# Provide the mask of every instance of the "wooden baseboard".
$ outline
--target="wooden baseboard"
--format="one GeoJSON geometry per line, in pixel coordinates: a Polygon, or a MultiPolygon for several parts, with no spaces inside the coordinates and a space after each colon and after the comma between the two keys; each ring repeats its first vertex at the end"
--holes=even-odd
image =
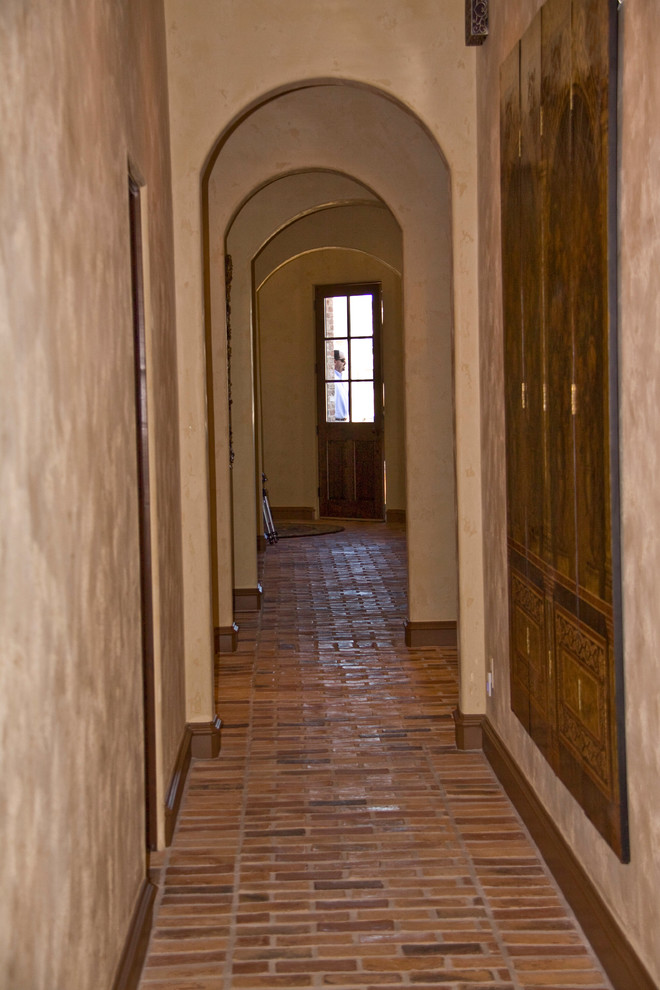
{"type": "Polygon", "coordinates": [[[458,707],[452,713],[455,725],[455,735],[457,748],[460,750],[481,750],[483,745],[483,726],[485,719],[485,714],[463,714],[458,707]]]}
{"type": "Polygon", "coordinates": [[[235,621],[231,626],[223,627],[215,627],[214,632],[214,649],[215,653],[231,653],[236,651],[238,643],[238,636],[239,628],[235,621]]]}
{"type": "Polygon", "coordinates": [[[171,844],[192,755],[191,749],[192,733],[186,725],[180,745],[174,769],[166,796],[165,809],[165,840],[167,847],[171,844]]]}
{"type": "Polygon", "coordinates": [[[233,590],[233,596],[234,612],[260,611],[261,607],[263,592],[262,586],[259,582],[255,588],[238,588],[233,590]]]}
{"type": "Polygon", "coordinates": [[[487,719],[483,726],[484,753],[532,836],[550,870],[575,914],[601,963],[616,990],[657,990],[657,986],[647,971],[571,848],[561,834],[510,753],[487,719]]]}
{"type": "Polygon", "coordinates": [[[157,888],[146,878],[141,888],[125,942],[124,948],[115,979],[113,983],[113,990],[137,990],[146,956],[153,920],[153,911],[157,888]]]}
{"type": "Polygon", "coordinates": [[[221,746],[221,719],[217,716],[210,722],[189,722],[186,727],[191,735],[191,757],[198,759],[213,759],[218,756],[221,746]]]}
{"type": "Polygon", "coordinates": [[[407,619],[404,624],[405,630],[405,642],[407,647],[419,647],[432,646],[456,648],[457,644],[457,623],[453,621],[440,621],[414,622],[407,619]]]}
{"type": "Polygon", "coordinates": [[[406,522],[406,509],[388,509],[386,511],[386,522],[405,524],[406,522]]]}
{"type": "Polygon", "coordinates": [[[271,506],[272,517],[275,522],[287,520],[292,520],[307,521],[315,519],[315,511],[313,507],[305,506],[271,506]]]}

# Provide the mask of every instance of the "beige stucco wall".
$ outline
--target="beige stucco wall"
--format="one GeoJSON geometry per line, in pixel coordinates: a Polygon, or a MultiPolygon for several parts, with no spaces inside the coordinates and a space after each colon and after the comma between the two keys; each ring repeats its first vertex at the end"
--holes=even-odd
{"type": "Polygon", "coordinates": [[[659,985],[660,875],[660,747],[656,736],[660,717],[660,625],[656,576],[660,570],[660,493],[654,477],[660,442],[660,347],[657,330],[659,312],[656,274],[660,263],[660,238],[653,218],[660,207],[660,76],[653,48],[660,31],[660,8],[654,0],[626,1],[619,16],[622,33],[620,87],[620,425],[622,493],[625,681],[631,842],[631,864],[622,866],[529,740],[509,708],[503,400],[499,164],[499,66],[533,18],[540,5],[536,0],[513,0],[505,6],[492,5],[490,38],[478,55],[479,117],[480,258],[486,615],[486,652],[495,662],[495,693],[488,706],[490,718],[546,805],[659,985]]]}
{"type": "Polygon", "coordinates": [[[99,990],[110,987],[145,870],[142,695],[135,417],[127,181],[129,155],[147,184],[149,234],[153,428],[160,607],[159,634],[165,732],[161,747],[163,777],[170,775],[183,725],[180,499],[175,391],[176,371],[164,20],[159,2],[34,0],[31,4],[8,0],[0,5],[0,484],[2,492],[0,630],[0,759],[3,767],[0,801],[0,986],[20,990],[99,990]]]}
{"type": "Polygon", "coordinates": [[[269,482],[270,501],[273,506],[308,506],[318,509],[318,457],[316,431],[317,418],[315,325],[313,308],[314,286],[342,282],[381,281],[385,316],[383,324],[383,373],[388,399],[385,423],[385,451],[388,467],[388,508],[405,507],[403,451],[403,395],[401,367],[402,351],[400,277],[380,260],[355,250],[339,249],[309,250],[276,269],[260,288],[258,294],[258,322],[262,389],[264,466],[269,482]]]}
{"type": "MultiPolygon", "coordinates": [[[[206,158],[227,127],[267,95],[310,80],[346,81],[376,87],[416,114],[445,157],[449,169],[451,225],[446,235],[453,281],[446,316],[453,324],[453,388],[434,395],[433,402],[455,404],[461,658],[461,704],[466,713],[483,709],[483,592],[481,525],[480,425],[476,412],[479,390],[476,259],[476,174],[474,53],[464,47],[464,6],[462,0],[448,0],[440,6],[431,0],[375,0],[366,7],[338,0],[323,3],[294,0],[283,11],[264,0],[247,0],[243,4],[167,0],[179,351],[181,366],[182,463],[186,480],[183,493],[187,671],[192,692],[205,704],[210,704],[207,672],[210,662],[209,531],[206,509],[204,354],[200,250],[202,242],[200,180],[206,158]]],[[[430,490],[415,489],[419,512],[408,502],[410,547],[419,549],[418,561],[411,555],[411,574],[415,573],[412,619],[455,618],[457,597],[444,579],[438,579],[428,555],[428,519],[442,517],[430,489],[446,497],[448,486],[421,472],[430,490]]],[[[271,171],[257,175],[254,162],[266,164],[259,155],[242,157],[242,172],[217,183],[230,216],[256,187],[276,175],[296,167],[345,168],[346,162],[332,142],[325,141],[326,154],[296,164],[294,151],[309,131],[287,121],[285,104],[277,140],[260,144],[271,171]]],[[[420,314],[435,312],[432,298],[440,271],[436,269],[434,282],[413,279],[404,290],[404,303],[418,317],[404,320],[413,345],[412,370],[428,377],[440,356],[422,340],[430,322],[420,314]]],[[[416,161],[420,145],[394,137],[380,161],[386,171],[390,156],[416,161]]],[[[435,434],[422,428],[408,435],[408,449],[435,448],[435,434]]],[[[342,85],[347,126],[360,90],[342,85]]],[[[254,137],[255,115],[244,120],[229,139],[254,137]]],[[[366,153],[364,133],[355,129],[350,152],[366,153]]],[[[402,227],[412,262],[424,248],[414,236],[408,240],[402,227]]],[[[217,541],[231,543],[230,519],[217,541]]],[[[217,248],[210,249],[211,265],[221,263],[217,248]]],[[[426,460],[434,469],[440,462],[433,452],[426,460]]],[[[220,317],[222,297],[210,305],[220,317]]],[[[425,185],[418,187],[417,205],[425,196],[425,185]]],[[[442,181],[440,158],[434,179],[442,181]]],[[[402,222],[390,199],[377,189],[391,207],[402,222]]],[[[370,185],[355,169],[350,174],[370,185]]],[[[416,270],[405,261],[404,271],[416,270]]],[[[448,558],[437,557],[442,568],[448,558]]]]}

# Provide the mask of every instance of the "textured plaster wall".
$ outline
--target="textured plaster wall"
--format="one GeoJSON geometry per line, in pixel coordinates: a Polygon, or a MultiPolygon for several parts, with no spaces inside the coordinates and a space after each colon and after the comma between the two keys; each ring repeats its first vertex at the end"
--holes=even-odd
{"type": "Polygon", "coordinates": [[[622,866],[545,763],[510,710],[508,684],[508,610],[506,594],[505,502],[499,172],[499,66],[533,18],[540,4],[534,0],[513,0],[505,6],[491,5],[491,35],[478,56],[480,197],[480,257],[486,617],[486,652],[495,660],[495,692],[488,715],[523,769],[660,986],[660,857],[660,748],[656,734],[660,718],[660,616],[657,606],[657,575],[660,570],[660,494],[655,479],[660,441],[660,357],[657,273],[660,262],[660,237],[655,220],[660,206],[660,74],[653,48],[660,32],[660,8],[654,0],[627,1],[621,9],[620,134],[620,428],[622,483],[623,567],[625,678],[631,842],[631,864],[622,866]]]}
{"type": "Polygon", "coordinates": [[[258,291],[259,344],[262,386],[264,467],[269,480],[270,501],[273,506],[317,506],[318,473],[315,321],[313,310],[314,286],[339,282],[382,281],[385,315],[383,326],[383,371],[388,399],[385,432],[385,450],[392,463],[392,485],[395,491],[389,500],[390,462],[388,458],[388,508],[404,507],[402,450],[403,430],[401,355],[402,350],[400,277],[380,260],[354,250],[338,249],[318,249],[298,256],[280,267],[264,283],[258,291]],[[395,501],[397,489],[400,505],[395,501]]]}
{"type": "Polygon", "coordinates": [[[176,372],[164,20],[160,3],[93,0],[5,0],[0,7],[0,488],[2,492],[0,631],[0,756],[4,773],[0,801],[0,986],[20,990],[99,990],[110,986],[145,869],[142,696],[135,422],[127,183],[129,153],[148,184],[150,239],[154,434],[159,530],[161,678],[166,729],[161,750],[169,776],[183,717],[181,571],[176,401],[172,401],[176,372]]]}
{"type": "MultiPolygon", "coordinates": [[[[182,362],[180,381],[184,530],[184,569],[186,585],[186,653],[191,687],[203,704],[210,705],[208,668],[211,660],[208,579],[210,566],[205,457],[204,354],[200,249],[202,240],[200,176],[218,137],[249,108],[269,94],[311,80],[334,80],[374,86],[416,114],[443,152],[449,169],[451,222],[448,238],[453,279],[450,306],[454,332],[453,368],[455,377],[458,538],[460,561],[461,706],[467,712],[483,710],[483,590],[481,524],[480,422],[478,417],[479,373],[477,322],[476,157],[474,51],[464,48],[464,0],[373,0],[366,6],[339,0],[294,0],[284,7],[261,0],[243,2],[166,0],[170,84],[179,356],[182,362]]],[[[271,148],[269,176],[261,174],[257,184],[284,172],[291,160],[290,150],[307,134],[282,118],[280,131],[289,138],[289,153],[271,148]]],[[[439,610],[430,568],[428,589],[416,583],[414,598],[417,619],[449,617],[438,613],[457,606],[447,599],[439,610]]],[[[404,291],[405,304],[429,306],[428,285],[412,279],[404,291]]],[[[221,191],[232,212],[254,188],[242,190],[236,179],[221,191]]],[[[431,506],[429,501],[410,534],[412,546],[423,545],[422,535],[431,506]]],[[[395,152],[415,155],[417,148],[409,148],[401,132],[389,145],[383,163],[395,152]]],[[[345,86],[346,118],[350,122],[355,90],[345,86]]],[[[415,319],[405,321],[413,339],[425,330],[415,319]]],[[[355,132],[354,147],[361,150],[365,135],[355,132]]],[[[425,444],[427,437],[412,435],[412,447],[425,444]]],[[[229,520],[218,542],[231,539],[229,520]]],[[[222,263],[217,251],[210,250],[211,265],[222,263]]],[[[324,159],[305,166],[334,167],[324,159]]],[[[251,129],[248,117],[237,130],[251,129]]],[[[219,484],[229,489],[229,478],[220,479],[219,484]]],[[[446,485],[435,488],[446,495],[446,485]]],[[[408,504],[409,519],[416,516],[408,504]]]]}

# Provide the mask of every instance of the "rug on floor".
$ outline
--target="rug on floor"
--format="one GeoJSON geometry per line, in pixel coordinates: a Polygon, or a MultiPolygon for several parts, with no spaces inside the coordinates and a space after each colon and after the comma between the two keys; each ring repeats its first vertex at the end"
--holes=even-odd
{"type": "Polygon", "coordinates": [[[289,522],[276,524],[277,535],[281,539],[322,535],[341,532],[344,530],[343,526],[321,523],[306,523],[289,522]]]}

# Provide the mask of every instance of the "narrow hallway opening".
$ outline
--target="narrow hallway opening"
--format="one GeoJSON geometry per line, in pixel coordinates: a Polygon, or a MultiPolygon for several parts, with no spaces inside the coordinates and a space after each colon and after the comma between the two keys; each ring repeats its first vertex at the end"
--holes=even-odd
{"type": "Polygon", "coordinates": [[[457,702],[457,652],[438,648],[406,649],[402,630],[406,607],[405,529],[402,525],[346,522],[343,533],[281,541],[264,553],[264,607],[242,623],[239,652],[217,658],[216,705],[224,724],[220,758],[193,763],[174,839],[163,864],[159,904],[141,990],[242,990],[331,987],[358,990],[447,987],[456,990],[530,990],[534,987],[607,989],[611,987],[567,905],[481,752],[458,752],[455,746],[452,712],[457,702]]]}

